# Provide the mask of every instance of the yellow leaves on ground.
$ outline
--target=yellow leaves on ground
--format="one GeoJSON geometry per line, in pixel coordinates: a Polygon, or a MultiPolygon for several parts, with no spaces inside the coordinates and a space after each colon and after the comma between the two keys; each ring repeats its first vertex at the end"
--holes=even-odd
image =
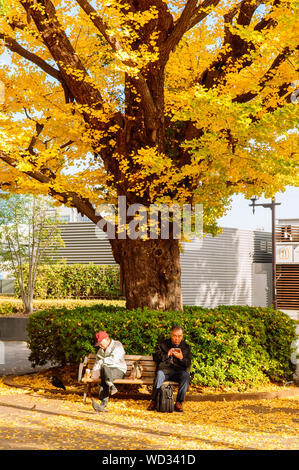
{"type": "Polygon", "coordinates": [[[184,405],[184,413],[169,413],[147,412],[148,400],[123,399],[111,398],[108,405],[109,413],[96,414],[93,410],[90,401],[84,405],[81,396],[77,395],[38,393],[27,390],[9,388],[0,381],[0,448],[57,449],[117,449],[122,450],[137,449],[209,449],[213,450],[228,449],[240,450],[253,449],[261,450],[282,449],[298,449],[299,443],[298,435],[299,427],[299,397],[268,400],[248,400],[230,402],[186,401],[184,405]]]}

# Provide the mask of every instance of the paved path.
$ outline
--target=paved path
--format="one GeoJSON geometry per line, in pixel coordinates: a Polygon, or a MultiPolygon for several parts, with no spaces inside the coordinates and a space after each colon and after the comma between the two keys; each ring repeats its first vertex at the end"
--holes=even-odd
{"type": "MultiPolygon", "coordinates": [[[[144,401],[111,399],[109,413],[95,414],[89,401],[85,406],[81,397],[53,397],[28,390],[10,388],[2,384],[0,392],[0,449],[29,449],[36,450],[55,449],[134,450],[153,449],[224,450],[280,449],[299,450],[298,431],[298,398],[256,401],[216,402],[185,402],[185,413],[166,416],[162,413],[150,412],[145,411],[148,403],[144,401]]],[[[4,342],[4,364],[0,364],[0,375],[28,373],[35,371],[28,360],[29,352],[26,342],[4,342]]],[[[37,370],[50,367],[46,365],[37,370]]]]}
{"type": "Polygon", "coordinates": [[[208,407],[203,403],[185,403],[185,413],[181,414],[175,413],[171,414],[146,411],[147,403],[143,401],[110,399],[109,412],[96,414],[89,401],[85,406],[81,400],[71,401],[62,398],[53,398],[26,391],[13,391],[3,389],[0,395],[0,449],[65,450],[69,449],[128,450],[160,449],[171,450],[261,450],[282,449],[299,450],[298,425],[298,399],[290,399],[256,402],[210,403],[208,407]]]}
{"type": "Polygon", "coordinates": [[[27,343],[22,341],[6,341],[4,342],[0,342],[1,347],[0,352],[0,376],[12,374],[24,374],[41,370],[51,367],[51,365],[47,364],[44,366],[38,366],[34,369],[31,365],[31,363],[28,359],[30,352],[27,346],[27,343]]]}

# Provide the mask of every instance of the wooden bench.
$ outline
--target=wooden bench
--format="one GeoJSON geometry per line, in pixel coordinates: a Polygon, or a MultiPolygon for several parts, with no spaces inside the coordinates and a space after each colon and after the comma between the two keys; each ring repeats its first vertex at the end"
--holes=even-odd
{"type": "MultiPolygon", "coordinates": [[[[156,364],[154,361],[152,356],[132,355],[126,355],[125,359],[127,366],[127,371],[125,377],[122,379],[117,379],[113,382],[116,384],[132,384],[149,385],[153,385],[155,374],[156,368],[156,364]],[[129,378],[132,368],[133,364],[136,360],[141,365],[143,369],[142,376],[140,379],[135,379],[129,378]]],[[[94,365],[96,361],[96,354],[90,354],[85,357],[83,362],[79,365],[78,382],[85,384],[83,402],[86,403],[87,396],[91,397],[91,386],[94,384],[101,384],[101,378],[96,379],[92,378],[85,378],[83,373],[84,369],[88,368],[92,371],[94,365]]],[[[178,385],[177,382],[168,381],[164,384],[178,385]]]]}

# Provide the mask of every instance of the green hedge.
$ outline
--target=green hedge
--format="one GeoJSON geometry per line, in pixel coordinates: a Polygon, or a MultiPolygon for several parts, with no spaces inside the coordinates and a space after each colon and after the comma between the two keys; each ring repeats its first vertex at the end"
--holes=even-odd
{"type": "MultiPolygon", "coordinates": [[[[47,299],[82,298],[121,298],[119,283],[119,267],[110,265],[96,265],[92,263],[87,265],[81,264],[75,264],[69,265],[65,264],[39,265],[34,292],[34,298],[47,299]]],[[[20,296],[19,288],[17,282],[15,282],[15,289],[16,295],[20,296]]],[[[28,268],[25,267],[25,279],[28,274],[28,268]]]]}
{"type": "MultiPolygon", "coordinates": [[[[65,299],[33,299],[33,306],[34,310],[42,310],[54,308],[56,309],[60,308],[74,309],[74,308],[87,306],[89,307],[99,303],[99,299],[74,299],[69,298],[65,299]]],[[[10,298],[6,297],[2,299],[0,295],[0,316],[12,316],[17,315],[24,314],[24,308],[22,300],[18,298],[10,298]]],[[[104,303],[105,305],[124,306],[126,301],[122,299],[101,299],[101,303],[104,303]]]]}
{"type": "Polygon", "coordinates": [[[290,362],[292,351],[292,342],[296,339],[295,322],[283,313],[272,309],[234,306],[220,306],[214,309],[185,306],[182,313],[169,311],[159,312],[146,309],[127,310],[123,307],[99,305],[91,307],[82,307],[71,310],[61,309],[53,309],[35,313],[30,316],[28,324],[29,346],[31,353],[29,358],[33,365],[42,365],[49,361],[63,365],[67,363],[78,363],[87,353],[94,352],[94,337],[96,332],[103,329],[107,330],[112,337],[121,341],[124,345],[127,354],[152,354],[158,340],[169,335],[170,328],[175,324],[181,324],[185,330],[185,338],[192,348],[193,354],[192,374],[194,383],[206,386],[231,386],[238,384],[246,388],[272,380],[289,380],[296,367],[290,362]]]}

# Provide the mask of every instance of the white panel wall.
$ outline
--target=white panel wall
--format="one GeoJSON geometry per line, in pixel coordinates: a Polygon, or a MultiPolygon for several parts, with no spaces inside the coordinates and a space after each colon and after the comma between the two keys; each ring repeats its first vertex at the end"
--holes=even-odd
{"type": "Polygon", "coordinates": [[[199,248],[192,244],[193,242],[183,244],[184,251],[181,256],[182,280],[183,303],[187,305],[200,305],[204,307],[215,307],[221,304],[230,305],[236,304],[243,305],[251,305],[252,299],[252,267],[254,244],[254,233],[249,231],[225,228],[222,234],[216,237],[207,234],[199,248]]]}

